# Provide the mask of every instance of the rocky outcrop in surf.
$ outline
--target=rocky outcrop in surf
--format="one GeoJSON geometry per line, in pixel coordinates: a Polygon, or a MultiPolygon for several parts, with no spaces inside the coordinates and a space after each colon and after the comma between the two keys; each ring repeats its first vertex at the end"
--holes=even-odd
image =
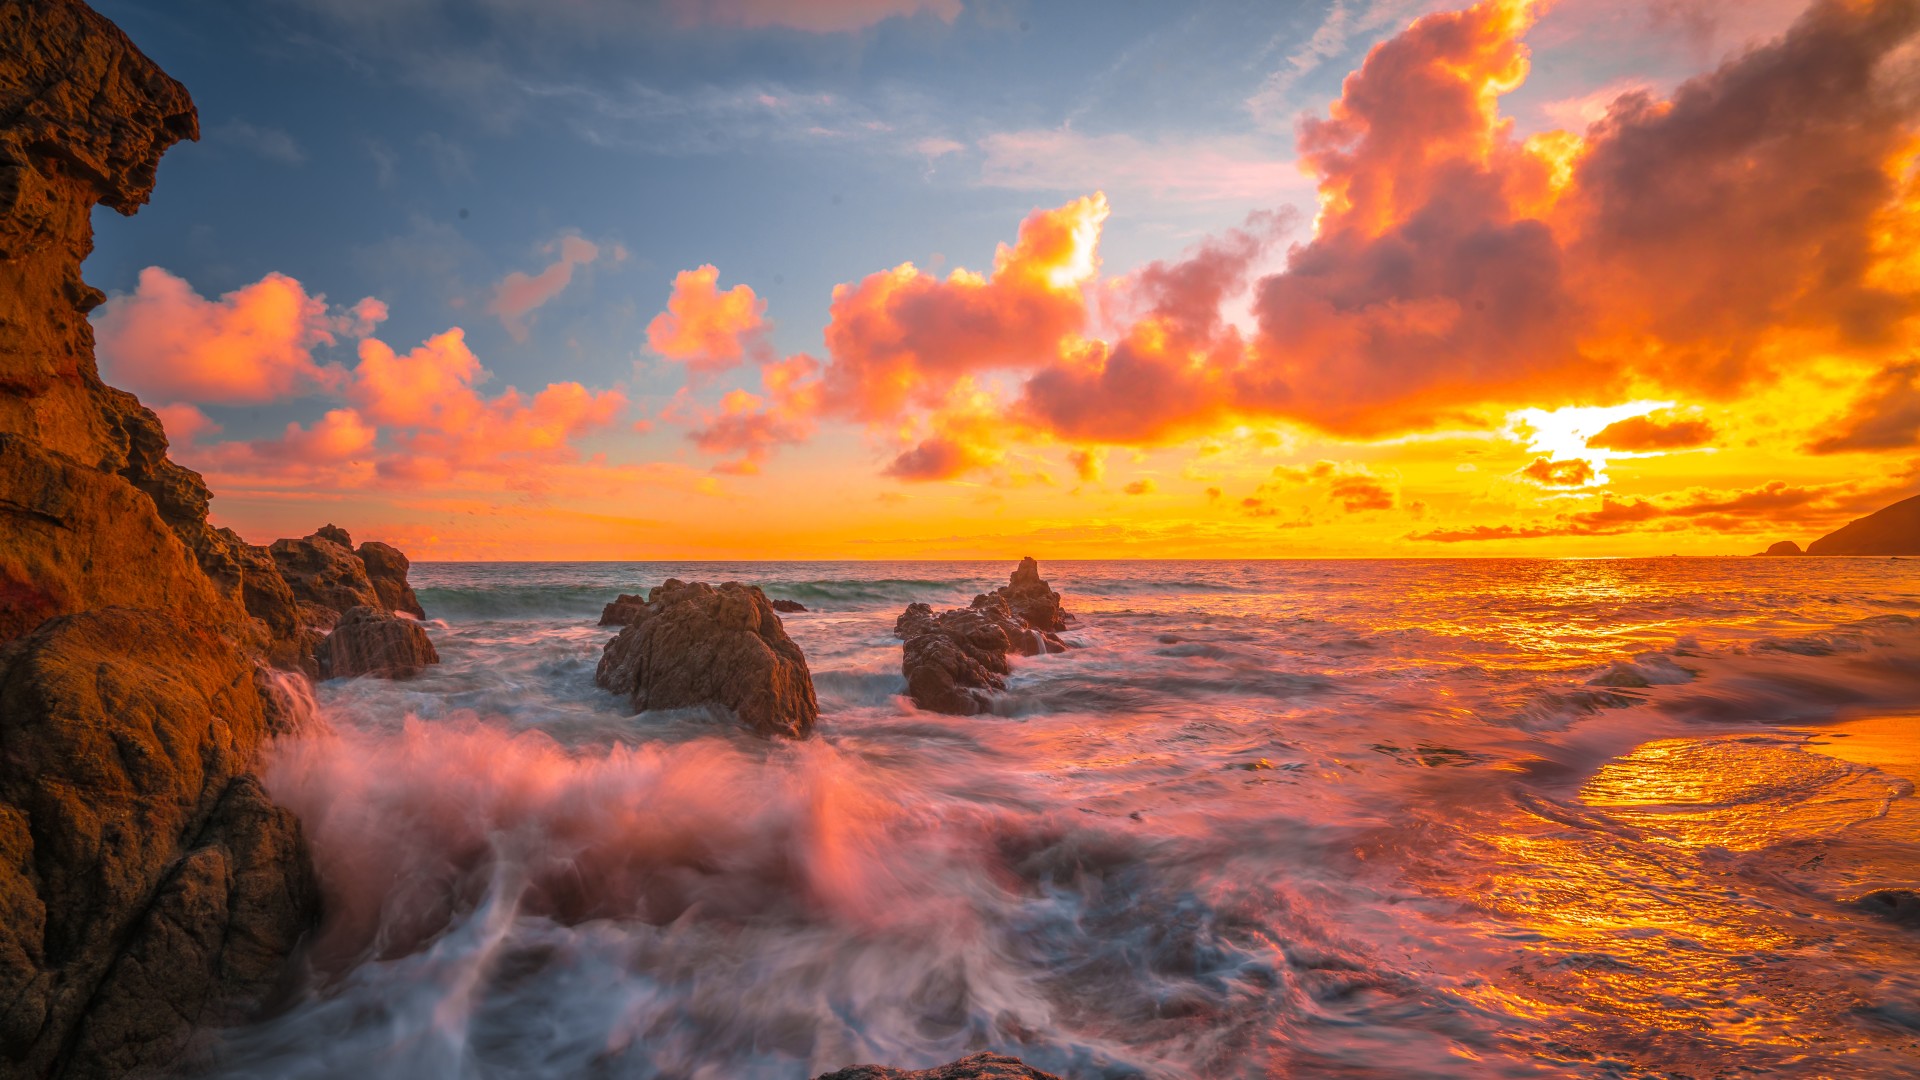
{"type": "Polygon", "coordinates": [[[776,612],[785,613],[805,613],[809,610],[798,601],[783,599],[773,599],[770,604],[776,612]]]}
{"type": "Polygon", "coordinates": [[[645,608],[647,601],[644,596],[629,594],[619,594],[615,600],[604,606],[599,625],[604,626],[626,626],[632,623],[645,608]]]}
{"type": "Polygon", "coordinates": [[[296,818],[270,801],[253,773],[262,747],[293,719],[272,667],[307,668],[316,642],[301,626],[300,602],[269,553],[208,522],[210,494],[200,476],[171,461],[161,421],[131,395],[102,383],[86,314],[105,298],[81,278],[96,204],[130,215],[150,197],[160,156],[177,140],[198,138],[198,116],[186,91],[138,51],[118,28],[76,0],[0,5],[0,748],[0,1077],[111,1077],[178,1072],[193,1052],[193,1033],[251,1016],[285,977],[285,961],[319,914],[312,869],[296,818]]]}
{"type": "Polygon", "coordinates": [[[626,698],[635,711],[705,707],[722,709],[759,735],[804,738],[811,733],[819,711],[805,656],[788,635],[761,589],[729,581],[719,586],[670,580],[652,589],[621,632],[606,645],[594,679],[599,686],[626,698]]]}
{"type": "Polygon", "coordinates": [[[903,640],[902,670],[907,682],[909,698],[921,709],[955,715],[973,715],[989,710],[993,691],[1004,690],[1011,669],[1007,654],[1015,652],[1028,656],[1064,651],[1066,646],[1051,628],[1064,627],[1070,618],[1060,607],[1059,596],[1039,577],[1037,563],[1029,556],[1014,571],[1011,586],[976,596],[969,607],[935,614],[929,604],[913,603],[896,621],[894,633],[903,640]],[[1021,611],[1029,612],[1048,625],[1033,624],[1021,611]]]}
{"type": "Polygon", "coordinates": [[[903,1070],[873,1065],[854,1066],[819,1076],[814,1080],[1061,1080],[1057,1076],[1027,1066],[1017,1058],[993,1053],[981,1053],[941,1066],[924,1070],[903,1070]]]}
{"type": "Polygon", "coordinates": [[[425,618],[425,612],[408,580],[411,563],[405,554],[393,546],[377,541],[367,541],[359,545],[355,552],[383,608],[388,611],[409,614],[416,618],[425,618]]]}
{"type": "Polygon", "coordinates": [[[1799,556],[1805,554],[1796,542],[1789,540],[1777,542],[1771,545],[1763,552],[1758,554],[1765,556],[1778,557],[1783,556],[1799,556]]]}
{"type": "Polygon", "coordinates": [[[440,660],[424,628],[413,620],[367,606],[358,606],[347,610],[319,645],[316,657],[320,677],[324,679],[369,676],[388,678],[409,678],[440,660]]]}

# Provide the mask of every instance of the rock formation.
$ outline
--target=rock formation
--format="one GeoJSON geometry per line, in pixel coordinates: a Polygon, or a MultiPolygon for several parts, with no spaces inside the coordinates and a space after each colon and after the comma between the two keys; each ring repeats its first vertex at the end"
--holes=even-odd
{"type": "Polygon", "coordinates": [[[76,0],[0,4],[0,750],[0,1078],[153,1076],[181,1066],[197,1028],[240,1021],[257,1009],[285,976],[285,961],[317,916],[317,893],[297,820],[270,801],[252,773],[263,744],[295,719],[267,666],[306,667],[316,639],[301,628],[301,603],[269,552],[207,522],[210,494],[199,476],[171,461],[160,420],[133,397],[100,381],[87,313],[105,298],[81,279],[95,204],[130,215],[150,197],[160,156],[176,140],[198,137],[198,118],[186,91],[143,56],[117,28],[76,0]]]}
{"type": "Polygon", "coordinates": [[[367,606],[358,606],[348,610],[318,647],[316,657],[320,678],[327,679],[369,675],[388,678],[407,678],[417,674],[427,666],[440,661],[424,628],[415,621],[367,606]]]}
{"type": "Polygon", "coordinates": [[[669,580],[652,590],[626,627],[606,645],[595,676],[598,686],[628,698],[634,711],[709,706],[727,710],[759,735],[803,738],[809,735],[819,712],[805,656],[787,634],[761,589],[732,582],[718,586],[669,580]]]}
{"type": "Polygon", "coordinates": [[[1023,558],[1011,576],[1010,584],[995,591],[1005,599],[1013,614],[1036,630],[1054,632],[1064,631],[1073,618],[1061,608],[1059,595],[1040,577],[1036,560],[1029,556],[1023,558]]]}
{"type": "Polygon", "coordinates": [[[800,602],[784,599],[775,599],[770,602],[774,610],[781,613],[804,613],[809,610],[800,602]]]}
{"type": "Polygon", "coordinates": [[[410,561],[399,549],[378,541],[369,541],[361,544],[356,551],[368,579],[385,610],[410,614],[416,618],[425,618],[425,612],[408,581],[410,561]]]}
{"type": "Polygon", "coordinates": [[[1895,503],[1810,543],[1805,552],[1810,555],[1865,556],[1920,555],[1920,495],[1895,503]]]}
{"type": "Polygon", "coordinates": [[[945,1065],[925,1070],[911,1071],[872,1065],[855,1066],[819,1076],[814,1080],[1061,1080],[1059,1078],[1026,1065],[1016,1058],[992,1053],[980,1053],[945,1065]]]}
{"type": "MultiPolygon", "coordinates": [[[[387,610],[369,578],[364,564],[349,545],[327,536],[321,531],[303,538],[275,540],[268,548],[271,558],[298,602],[305,606],[307,624],[330,629],[341,613],[360,606],[387,610]]],[[[347,535],[340,530],[332,529],[340,538],[347,535]]]]}
{"type": "Polygon", "coordinates": [[[1764,552],[1759,554],[1765,556],[1799,556],[1805,554],[1795,541],[1786,540],[1774,543],[1764,552]]]}
{"type": "Polygon", "coordinates": [[[1072,619],[1060,608],[1059,597],[1039,576],[1036,562],[1029,556],[1015,570],[1011,586],[976,596],[969,607],[935,614],[927,603],[914,603],[897,619],[894,633],[903,639],[902,669],[908,684],[908,696],[922,709],[954,715],[972,715],[989,710],[992,691],[1003,690],[1010,670],[1009,652],[1029,656],[1062,651],[1067,647],[1053,631],[1072,619]],[[1020,612],[1031,613],[1045,625],[1033,623],[1020,612]]]}
{"type": "Polygon", "coordinates": [[[632,623],[644,609],[647,602],[646,597],[630,594],[619,594],[615,600],[604,606],[599,626],[626,626],[632,623]]]}

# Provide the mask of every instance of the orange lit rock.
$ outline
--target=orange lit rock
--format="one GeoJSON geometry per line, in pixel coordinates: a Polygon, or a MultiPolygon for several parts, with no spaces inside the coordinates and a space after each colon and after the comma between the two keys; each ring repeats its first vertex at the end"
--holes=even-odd
{"type": "Polygon", "coordinates": [[[321,678],[345,678],[365,675],[388,678],[406,678],[417,674],[427,666],[439,663],[439,657],[424,628],[415,621],[367,606],[357,606],[346,611],[316,649],[316,658],[321,678]]]}
{"type": "Polygon", "coordinates": [[[1026,1065],[1016,1058],[992,1053],[979,1053],[949,1064],[925,1070],[909,1071],[873,1065],[854,1066],[819,1076],[814,1080],[1061,1080],[1059,1078],[1026,1065]]]}

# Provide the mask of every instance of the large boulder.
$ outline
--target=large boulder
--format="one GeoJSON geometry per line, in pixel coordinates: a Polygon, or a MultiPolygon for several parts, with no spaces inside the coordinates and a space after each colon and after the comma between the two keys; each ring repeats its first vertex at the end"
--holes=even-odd
{"type": "Polygon", "coordinates": [[[923,1070],[905,1070],[873,1065],[854,1066],[819,1076],[815,1080],[1061,1080],[1057,1076],[1027,1066],[1017,1058],[993,1053],[980,1053],[945,1065],[923,1070]]]}
{"type": "Polygon", "coordinates": [[[381,542],[370,541],[361,543],[356,552],[368,579],[385,610],[410,614],[416,618],[425,618],[425,612],[408,581],[410,561],[399,549],[381,542]]]}
{"type": "Polygon", "coordinates": [[[316,655],[320,678],[327,679],[368,675],[387,678],[408,678],[440,660],[424,628],[413,620],[369,607],[360,606],[349,609],[320,643],[316,655]]]}
{"type": "Polygon", "coordinates": [[[596,673],[596,684],[627,699],[635,711],[708,706],[724,709],[761,736],[808,737],[818,716],[818,705],[805,657],[785,630],[761,589],[732,582],[717,586],[671,579],[650,591],[646,602],[626,627],[606,645],[596,673]]]}
{"type": "Polygon", "coordinates": [[[152,1070],[178,1059],[196,1026],[240,1020],[263,1003],[282,976],[285,959],[317,916],[317,894],[296,819],[269,801],[248,771],[275,718],[250,658],[219,632],[162,612],[110,607],[51,620],[0,652],[0,895],[0,1076],[109,1077],[152,1070]]]}
{"type": "Polygon", "coordinates": [[[366,572],[365,565],[351,548],[317,531],[303,538],[275,540],[267,549],[296,600],[341,614],[352,608],[364,606],[386,611],[366,572]]]}

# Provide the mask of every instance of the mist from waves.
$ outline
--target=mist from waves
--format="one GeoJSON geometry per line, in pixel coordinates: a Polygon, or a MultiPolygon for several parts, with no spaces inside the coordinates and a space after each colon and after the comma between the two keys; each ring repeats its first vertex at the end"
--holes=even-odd
{"type": "Polygon", "coordinates": [[[951,719],[905,704],[892,618],[911,600],[958,604],[1003,580],[1011,563],[417,564],[414,575],[443,664],[416,680],[322,683],[315,732],[278,745],[266,779],[305,824],[326,895],[327,918],[304,956],[305,976],[277,1017],[223,1036],[224,1075],[304,1077],[804,1077],[862,1061],[922,1068],[990,1047],[1069,1077],[1628,1075],[1634,1071],[1878,1077],[1920,1068],[1920,961],[1909,931],[1853,903],[1876,889],[1920,886],[1912,792],[1920,684],[1920,589],[1902,564],[1865,560],[1650,560],[1613,562],[1042,563],[1078,620],[1069,653],[1023,661],[992,716],[951,719]],[[668,578],[749,581],[811,609],[784,621],[808,656],[823,709],[816,739],[766,743],[699,713],[629,716],[591,681],[608,630],[594,625],[601,603],[668,578]]]}

